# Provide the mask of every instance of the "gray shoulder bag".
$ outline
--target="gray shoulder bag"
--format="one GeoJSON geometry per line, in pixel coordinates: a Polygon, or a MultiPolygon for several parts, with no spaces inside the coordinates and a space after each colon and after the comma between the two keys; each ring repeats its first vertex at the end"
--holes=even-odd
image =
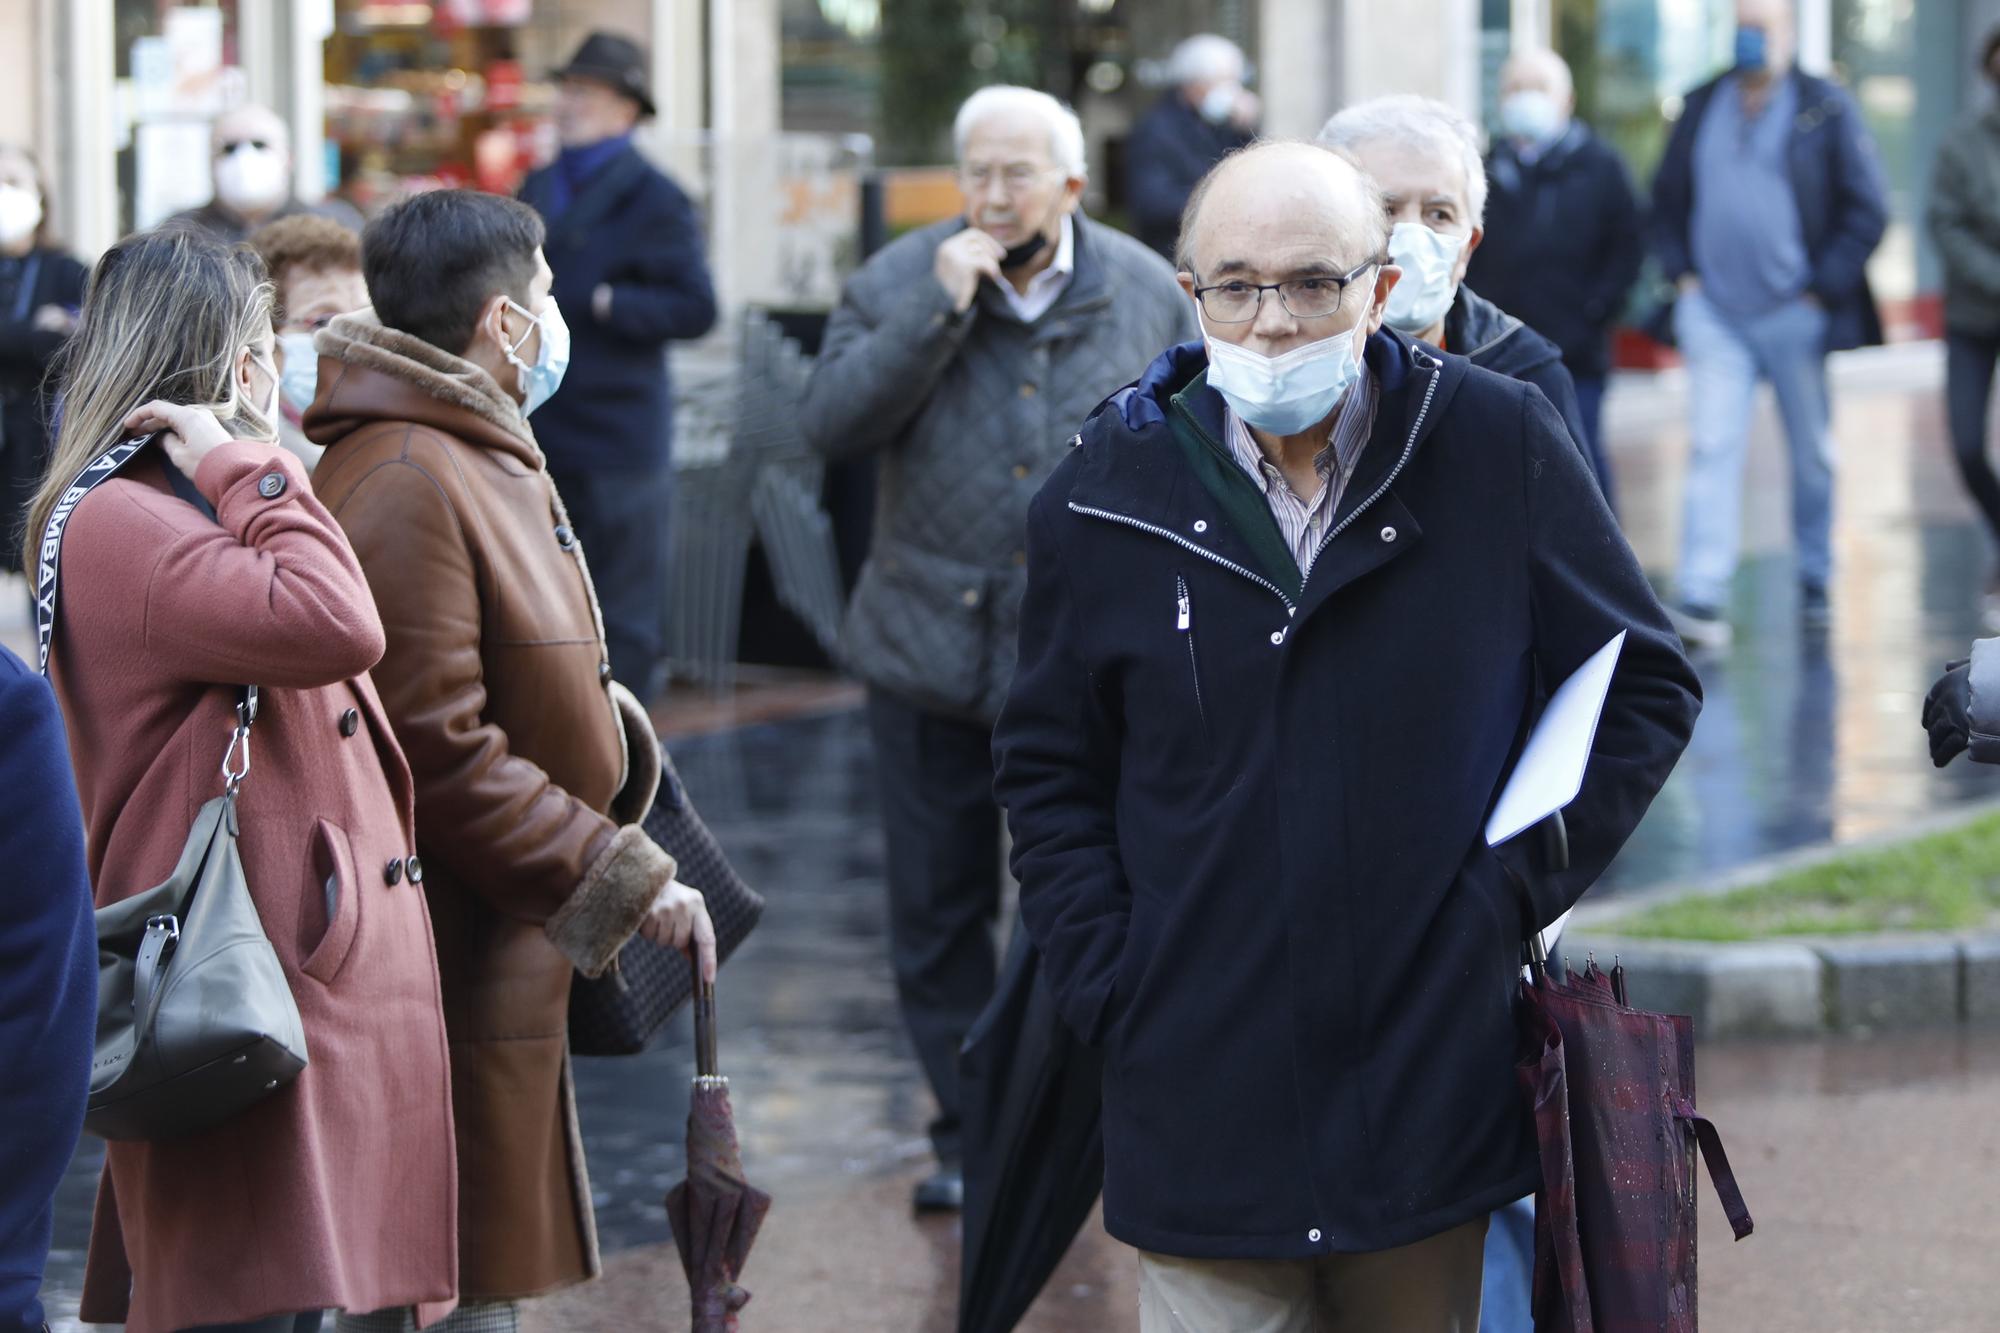
{"type": "MultiPolygon", "coordinates": [[[[173,873],[165,882],[96,911],[99,946],[99,1012],[85,1127],[110,1140],[157,1140],[196,1132],[225,1122],[297,1076],[308,1061],[301,1018],[278,959],[262,927],[239,856],[237,795],[250,767],[249,739],[260,701],[257,686],[245,686],[222,764],[223,791],[200,808],[173,873]]],[[[90,464],[64,492],[51,515],[38,556],[36,608],[40,668],[45,676],[52,642],[61,533],[79,501],[150,441],[151,436],[119,444],[90,464]]],[[[176,491],[213,517],[213,511],[177,470],[166,465],[176,491]]]]}

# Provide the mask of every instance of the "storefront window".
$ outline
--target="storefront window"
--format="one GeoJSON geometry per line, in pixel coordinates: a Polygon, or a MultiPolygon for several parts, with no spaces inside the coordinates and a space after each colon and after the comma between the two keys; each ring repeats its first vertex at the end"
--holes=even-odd
{"type": "Polygon", "coordinates": [[[1684,94],[1721,71],[1728,64],[1734,28],[1733,0],[1558,0],[1553,7],[1555,46],[1573,68],[1579,115],[1620,149],[1638,182],[1649,182],[1684,94]]]}
{"type": "Polygon", "coordinates": [[[335,31],[325,48],[328,187],[365,210],[411,190],[441,186],[468,186],[511,193],[529,169],[554,152],[551,123],[553,87],[538,77],[569,54],[561,48],[589,15],[590,6],[525,0],[443,0],[439,3],[388,3],[383,0],[337,0],[335,31]]]}
{"type": "Polygon", "coordinates": [[[217,113],[241,100],[244,81],[237,51],[237,0],[203,3],[167,3],[162,0],[117,0],[115,8],[115,65],[121,109],[118,146],[119,230],[152,226],[179,211],[208,202],[211,192],[209,124],[217,113]]]}
{"type": "Polygon", "coordinates": [[[1938,143],[1956,113],[1964,79],[1976,57],[1960,50],[1958,5],[1907,0],[1833,0],[1833,58],[1840,77],[1855,96],[1878,149],[1890,192],[1890,226],[1869,267],[1877,297],[1891,304],[1891,320],[1919,291],[1937,286],[1935,263],[1922,223],[1924,200],[1938,143]]]}

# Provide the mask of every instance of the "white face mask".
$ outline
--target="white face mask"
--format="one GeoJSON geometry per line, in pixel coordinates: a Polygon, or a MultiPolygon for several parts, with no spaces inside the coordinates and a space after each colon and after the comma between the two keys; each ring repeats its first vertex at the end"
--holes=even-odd
{"type": "Polygon", "coordinates": [[[1438,232],[1420,223],[1402,222],[1393,227],[1389,247],[1391,259],[1402,271],[1402,276],[1388,297],[1383,320],[1392,328],[1409,335],[1421,334],[1435,325],[1451,306],[1458,290],[1452,276],[1465,244],[1465,237],[1438,232]]]}
{"type": "Polygon", "coordinates": [[[284,400],[301,414],[310,407],[316,395],[317,364],[318,358],[314,343],[314,334],[310,331],[295,331],[280,334],[278,340],[284,351],[284,369],[280,383],[284,400]]]}
{"type": "Polygon", "coordinates": [[[1241,84],[1233,82],[1214,85],[1202,98],[1199,111],[1203,118],[1213,124],[1219,125],[1228,121],[1237,104],[1242,92],[1241,84]]]}
{"type": "Polygon", "coordinates": [[[1555,139],[1567,125],[1561,108],[1552,95],[1537,89],[1524,89],[1504,97],[1499,108],[1502,129],[1511,137],[1531,143],[1539,143],[1555,139]]]}
{"type": "Polygon", "coordinates": [[[1272,357],[1211,336],[1202,322],[1209,358],[1207,383],[1221,394],[1232,410],[1249,425],[1278,436],[1297,435],[1326,419],[1359,376],[1361,366],[1356,327],[1272,357]]]}
{"type": "Polygon", "coordinates": [[[32,236],[40,226],[43,218],[43,206],[38,193],[15,185],[0,186],[0,245],[15,246],[32,236]]]}
{"type": "Polygon", "coordinates": [[[283,203],[290,194],[287,165],[284,155],[272,149],[241,143],[215,165],[216,194],[224,205],[239,212],[261,212],[283,203]]]}

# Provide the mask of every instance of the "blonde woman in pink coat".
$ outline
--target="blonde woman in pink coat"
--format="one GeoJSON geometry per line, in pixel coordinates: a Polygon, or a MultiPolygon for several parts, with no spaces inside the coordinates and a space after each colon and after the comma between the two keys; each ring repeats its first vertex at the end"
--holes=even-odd
{"type": "Polygon", "coordinates": [[[365,576],[295,460],[278,447],[270,287],[254,254],[181,229],[128,237],[98,262],[62,379],[62,417],[49,478],[31,507],[29,569],[57,497],[89,462],[125,438],[154,431],[157,439],[77,504],[63,536],[50,674],[64,713],[88,837],[88,863],[100,907],[167,879],[199,806],[222,791],[221,765],[240,685],[262,691],[239,807],[245,877],[302,1015],[310,1063],[297,1079],[227,1123],[182,1139],[110,1144],[91,1237],[82,1318],[148,1333],[216,1327],[288,1333],[319,1328],[323,1310],[411,1307],[419,1325],[437,1321],[456,1303],[456,1178],[446,1044],[435,955],[414,844],[411,778],[368,675],[385,643],[365,576]]]}

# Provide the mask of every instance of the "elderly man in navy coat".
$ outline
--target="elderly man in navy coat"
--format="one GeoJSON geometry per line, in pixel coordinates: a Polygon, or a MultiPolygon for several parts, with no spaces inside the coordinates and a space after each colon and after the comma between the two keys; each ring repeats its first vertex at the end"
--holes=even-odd
{"type": "Polygon", "coordinates": [[[559,392],[534,413],[535,432],[577,535],[588,550],[614,677],[645,698],[662,651],[673,406],[666,351],[669,341],[700,337],[714,325],[717,313],[698,220],[685,194],[641,155],[631,142],[637,123],[655,112],[641,49],[626,37],[593,32],[561,71],[557,118],[564,148],[555,162],[527,178],[520,194],[547,223],[546,257],[555,277],[552,294],[573,336],[572,362],[559,392]]]}
{"type": "Polygon", "coordinates": [[[0,1333],[24,1333],[44,1328],[39,1292],[51,1238],[52,1196],[79,1138],[90,1071],[96,1007],[96,938],[82,824],[60,713],[48,686],[4,648],[0,648],[0,788],[9,794],[0,816],[0,911],[8,925],[0,937],[0,1069],[0,1208],[0,1333]]]}
{"type": "Polygon", "coordinates": [[[1413,1333],[1477,1327],[1486,1214],[1535,1187],[1537,1150],[1513,1070],[1522,940],[1575,902],[1629,836],[1686,744],[1699,706],[1699,683],[1569,433],[1540,392],[1383,329],[1383,307],[1399,273],[1387,266],[1381,197],[1349,162],[1319,145],[1270,143],[1229,158],[1198,188],[1177,259],[1207,336],[1169,351],[1093,415],[1030,509],[1018,668],[996,732],[997,792],[1009,815],[1022,913],[1065,1021],[1104,1052],[1105,1226],[1141,1252],[1141,1325],[1145,1332],[1250,1327],[1413,1333]],[[1541,864],[1534,838],[1487,846],[1482,829],[1528,723],[1538,683],[1563,680],[1622,630],[1628,634],[1569,821],[1569,866],[1541,864]]]}

